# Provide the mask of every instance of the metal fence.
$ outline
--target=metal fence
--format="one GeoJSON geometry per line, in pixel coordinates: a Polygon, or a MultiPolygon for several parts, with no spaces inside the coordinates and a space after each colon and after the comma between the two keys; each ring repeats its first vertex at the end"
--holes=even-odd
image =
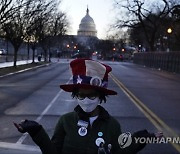
{"type": "Polygon", "coordinates": [[[154,53],[147,52],[149,53],[135,53],[134,56],[133,62],[137,64],[144,65],[148,67],[159,69],[171,72],[180,73],[180,52],[172,52],[166,53],[162,52],[154,53]]]}

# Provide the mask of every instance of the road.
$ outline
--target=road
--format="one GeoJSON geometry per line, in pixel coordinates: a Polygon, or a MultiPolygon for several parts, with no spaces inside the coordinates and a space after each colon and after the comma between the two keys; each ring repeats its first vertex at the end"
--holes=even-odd
{"type": "MultiPolygon", "coordinates": [[[[5,77],[0,79],[0,119],[1,123],[0,128],[0,154],[25,154],[37,154],[41,153],[37,146],[33,142],[29,136],[20,134],[13,125],[13,121],[18,122],[24,119],[29,119],[38,121],[46,130],[51,137],[56,123],[60,116],[73,110],[77,103],[76,100],[71,100],[71,94],[63,91],[59,88],[60,84],[71,82],[71,75],[69,69],[69,61],[53,63],[48,66],[35,69],[5,77]]],[[[180,89],[180,76],[176,74],[172,74],[151,69],[136,65],[132,63],[122,62],[104,62],[111,66],[113,70],[109,80],[109,88],[118,92],[118,96],[112,96],[108,97],[107,103],[102,105],[109,111],[109,113],[119,121],[123,132],[130,132],[132,133],[139,130],[146,129],[150,132],[164,131],[165,136],[177,137],[180,133],[180,102],[180,97],[179,93],[180,89]]],[[[162,144],[149,144],[139,153],[144,154],[149,153],[162,154],[177,154],[179,149],[179,145],[166,144],[160,143],[162,144]]]]}

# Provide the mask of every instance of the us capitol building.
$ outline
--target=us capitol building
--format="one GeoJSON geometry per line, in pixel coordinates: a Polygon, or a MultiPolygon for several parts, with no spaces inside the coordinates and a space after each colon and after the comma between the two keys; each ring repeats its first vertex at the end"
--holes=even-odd
{"type": "Polygon", "coordinates": [[[88,6],[86,12],[86,13],[84,17],[81,19],[78,30],[77,31],[77,35],[64,35],[64,36],[60,51],[61,50],[67,52],[75,53],[81,51],[83,52],[87,50],[93,52],[95,49],[95,45],[99,40],[97,36],[97,33],[96,26],[92,17],[90,16],[88,6]]]}
{"type": "Polygon", "coordinates": [[[79,26],[79,28],[77,32],[77,35],[80,36],[92,36],[97,37],[97,33],[96,26],[93,19],[89,14],[89,9],[87,8],[85,17],[83,17],[79,26]]]}

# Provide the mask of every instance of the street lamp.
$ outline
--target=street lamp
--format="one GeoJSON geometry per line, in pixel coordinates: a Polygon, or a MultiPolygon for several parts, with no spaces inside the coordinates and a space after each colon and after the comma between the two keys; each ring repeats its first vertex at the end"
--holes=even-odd
{"type": "Polygon", "coordinates": [[[123,52],[125,52],[125,49],[123,48],[120,50],[123,52]]]}
{"type": "Polygon", "coordinates": [[[171,34],[172,33],[172,29],[170,28],[168,28],[167,31],[168,34],[171,34]]]}
{"type": "Polygon", "coordinates": [[[170,37],[172,32],[172,28],[169,27],[167,30],[168,36],[168,50],[167,50],[169,53],[170,49],[170,37]]]}
{"type": "Polygon", "coordinates": [[[70,48],[70,45],[68,43],[66,47],[69,48],[70,48]]]}

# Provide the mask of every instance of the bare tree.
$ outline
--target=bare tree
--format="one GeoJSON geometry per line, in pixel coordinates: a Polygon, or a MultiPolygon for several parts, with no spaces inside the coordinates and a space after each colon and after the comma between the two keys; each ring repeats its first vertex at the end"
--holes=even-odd
{"type": "MultiPolygon", "coordinates": [[[[35,53],[36,45],[38,41],[39,38],[36,33],[39,25],[38,24],[39,16],[43,16],[42,15],[46,10],[47,5],[43,5],[45,4],[41,0],[37,0],[32,2],[30,0],[26,7],[24,12],[28,15],[25,19],[24,17],[24,24],[25,34],[25,38],[24,38],[28,43],[28,51],[30,46],[33,52],[32,57],[32,63],[36,62],[35,61],[35,53]]],[[[28,52],[28,57],[29,55],[29,50],[28,52]]]]}
{"type": "Polygon", "coordinates": [[[13,14],[14,10],[15,12],[16,7],[13,5],[11,4],[13,4],[13,0],[0,0],[0,24],[4,23],[4,22],[10,18],[13,14]]]}
{"type": "Polygon", "coordinates": [[[69,22],[68,24],[67,18],[65,14],[61,12],[56,12],[52,14],[51,15],[50,19],[51,19],[48,26],[49,28],[48,33],[48,37],[46,38],[48,38],[49,54],[49,60],[50,62],[50,57],[51,53],[50,48],[54,46],[58,45],[63,35],[66,34],[68,28],[69,22]]]}
{"type": "Polygon", "coordinates": [[[122,1],[118,0],[115,0],[115,5],[117,9],[125,12],[121,12],[121,15],[117,20],[117,22],[113,25],[117,28],[127,27],[132,28],[141,28],[141,33],[143,33],[145,39],[151,51],[155,51],[155,43],[162,25],[161,20],[162,22],[162,19],[168,18],[169,14],[170,13],[172,8],[172,4],[170,0],[162,0],[157,2],[159,3],[150,3],[150,1],[142,0],[126,0],[122,1]],[[124,15],[123,17],[122,15],[123,13],[124,15]]]}
{"type": "Polygon", "coordinates": [[[37,12],[32,6],[32,5],[34,1],[30,0],[16,0],[10,5],[16,6],[16,8],[15,10],[8,20],[7,20],[2,24],[1,25],[1,30],[3,30],[2,34],[4,38],[5,38],[9,41],[10,41],[14,48],[14,67],[16,67],[16,64],[18,51],[26,36],[26,33],[28,25],[27,22],[30,22],[32,17],[34,16],[35,12],[37,12]]]}
{"type": "Polygon", "coordinates": [[[46,10],[40,14],[36,20],[35,29],[36,36],[38,37],[38,40],[41,46],[44,51],[45,61],[47,61],[48,52],[50,56],[51,52],[50,54],[50,48],[55,42],[54,38],[56,37],[54,36],[59,36],[59,37],[65,34],[67,30],[68,26],[68,22],[65,13],[59,12],[57,10],[57,6],[58,6],[57,2],[51,1],[48,4],[44,3],[44,6],[46,6],[46,10]]]}
{"type": "Polygon", "coordinates": [[[172,14],[173,24],[173,28],[172,26],[173,30],[173,33],[175,38],[175,42],[174,46],[176,47],[176,50],[180,50],[180,43],[179,45],[180,39],[180,5],[175,5],[172,10],[172,14]]]}
{"type": "Polygon", "coordinates": [[[33,63],[34,61],[34,55],[36,42],[39,42],[42,46],[45,52],[45,60],[47,57],[47,50],[49,46],[50,35],[51,36],[58,35],[62,35],[66,32],[66,28],[67,24],[66,25],[65,18],[66,20],[65,14],[61,13],[57,13],[58,3],[57,1],[51,0],[33,0],[35,1],[29,0],[13,0],[11,5],[16,7],[15,11],[13,13],[8,20],[4,20],[6,21],[0,26],[2,33],[3,37],[10,41],[14,48],[14,66],[16,67],[17,56],[18,50],[22,43],[26,40],[30,41],[32,46],[31,46],[33,50],[33,63]]]}

